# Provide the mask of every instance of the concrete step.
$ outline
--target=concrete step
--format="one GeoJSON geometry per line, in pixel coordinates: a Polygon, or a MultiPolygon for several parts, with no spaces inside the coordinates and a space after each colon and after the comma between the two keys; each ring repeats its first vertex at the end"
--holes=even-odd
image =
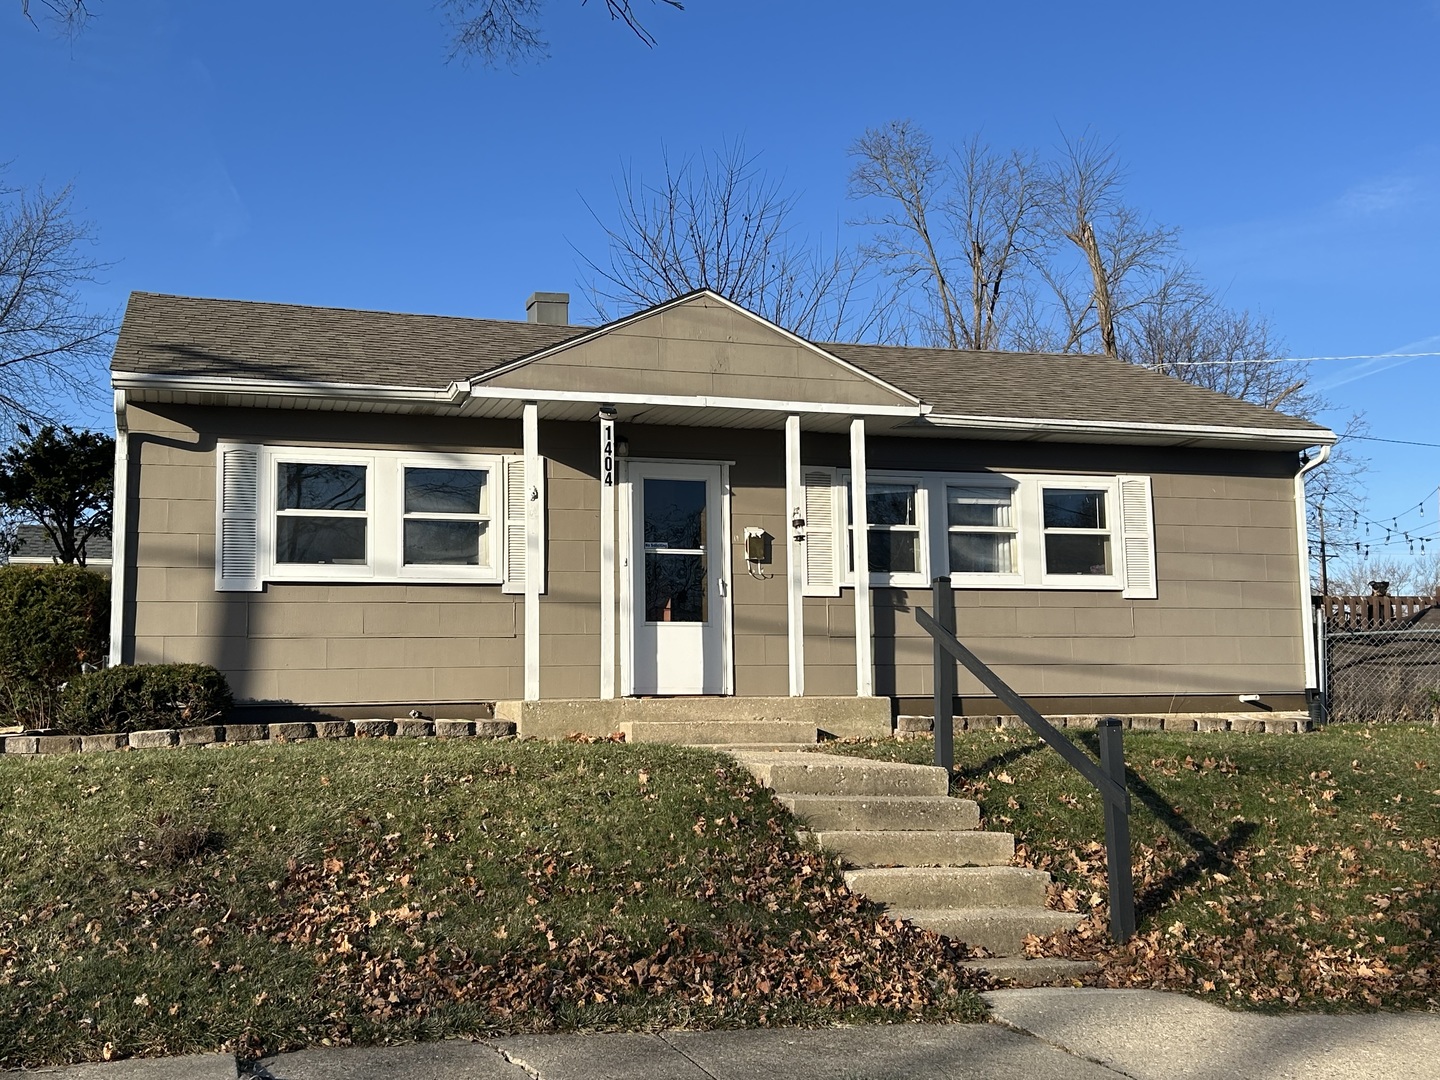
{"type": "Polygon", "coordinates": [[[719,746],[743,744],[788,744],[793,746],[814,745],[817,740],[817,728],[811,722],[770,719],[742,720],[707,720],[689,721],[635,720],[621,723],[618,728],[630,743],[658,743],[719,746]]]}
{"type": "Polygon", "coordinates": [[[993,979],[1016,987],[1062,986],[1074,986],[1084,978],[1098,970],[1098,965],[1089,961],[1080,961],[1057,958],[1031,958],[1011,956],[962,962],[960,966],[969,970],[985,972],[993,979]]]}
{"type": "Polygon", "coordinates": [[[1007,865],[1015,853],[1013,834],[970,830],[936,831],[873,831],[823,831],[812,834],[821,850],[840,855],[851,867],[938,867],[1007,865]]]}
{"type": "Polygon", "coordinates": [[[777,794],[776,799],[810,829],[817,832],[846,830],[887,831],[974,830],[979,825],[979,808],[975,801],[940,796],[806,795],[777,794]]]}
{"type": "Polygon", "coordinates": [[[894,762],[874,761],[862,758],[812,752],[802,753],[758,755],[740,754],[741,759],[759,783],[781,794],[838,796],[865,795],[946,796],[949,788],[948,772],[943,768],[894,762]]]}
{"type": "Polygon", "coordinates": [[[851,889],[875,901],[906,910],[1024,907],[1043,908],[1049,875],[1043,871],[1011,866],[973,866],[969,867],[907,867],[858,869],[845,872],[845,881],[851,889]]]}
{"type": "Polygon", "coordinates": [[[1021,952],[1023,939],[1028,935],[1044,936],[1073,928],[1082,920],[1080,914],[1046,909],[1038,905],[1028,907],[961,907],[921,910],[893,906],[889,913],[892,918],[903,919],[940,934],[987,950],[997,956],[1011,956],[1021,952]]]}
{"type": "Polygon", "coordinates": [[[728,753],[738,757],[742,755],[755,755],[760,757],[778,754],[797,754],[799,746],[809,744],[799,744],[791,742],[777,743],[741,743],[735,744],[693,742],[686,744],[694,748],[728,753]]]}

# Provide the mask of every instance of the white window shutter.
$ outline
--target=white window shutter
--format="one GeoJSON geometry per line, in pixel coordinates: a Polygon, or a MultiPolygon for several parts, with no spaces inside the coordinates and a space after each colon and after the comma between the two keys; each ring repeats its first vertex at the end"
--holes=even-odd
{"type": "Polygon", "coordinates": [[[833,468],[803,468],[803,485],[804,503],[802,512],[805,522],[803,548],[803,594],[817,596],[839,596],[841,569],[839,564],[842,548],[839,530],[845,524],[837,519],[839,502],[836,496],[836,473],[833,468]]]}
{"type": "Polygon", "coordinates": [[[1149,476],[1120,476],[1119,481],[1122,529],[1124,597],[1134,599],[1154,599],[1158,596],[1151,480],[1149,476]]]}
{"type": "Polygon", "coordinates": [[[534,486],[526,482],[524,456],[517,455],[504,458],[504,523],[503,527],[504,569],[503,592],[519,594],[525,592],[526,556],[526,507],[533,489],[541,504],[539,550],[542,556],[539,570],[541,594],[545,593],[545,570],[544,559],[546,548],[545,525],[545,481],[546,463],[543,457],[539,458],[540,470],[534,486]]]}
{"type": "Polygon", "coordinates": [[[215,548],[215,587],[217,591],[259,591],[261,587],[261,559],[259,530],[260,446],[222,443],[217,446],[217,528],[215,548]]]}

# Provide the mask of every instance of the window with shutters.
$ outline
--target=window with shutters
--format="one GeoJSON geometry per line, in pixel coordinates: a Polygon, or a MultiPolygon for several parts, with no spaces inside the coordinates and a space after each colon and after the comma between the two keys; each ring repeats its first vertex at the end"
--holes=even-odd
{"type": "MultiPolygon", "coordinates": [[[[872,470],[867,477],[868,552],[872,587],[928,585],[931,575],[947,574],[955,588],[1099,590],[1123,592],[1125,598],[1154,599],[1157,593],[1150,479],[1142,476],[999,473],[945,473],[903,474],[872,470]]],[[[836,589],[853,583],[853,520],[848,472],[806,467],[806,592],[820,595],[828,579],[836,589]],[[813,551],[827,550],[830,543],[843,548],[838,574],[827,578],[811,572],[813,551]],[[815,514],[811,506],[833,504],[839,513],[830,537],[816,544],[817,528],[831,519],[815,514]],[[835,489],[826,487],[832,475],[835,489]]]]}
{"type": "Polygon", "coordinates": [[[507,560],[507,547],[524,543],[522,494],[509,495],[511,486],[523,490],[523,459],[471,454],[427,454],[398,451],[348,451],[222,443],[218,451],[216,588],[223,590],[256,590],[266,581],[313,581],[336,580],[503,583],[508,587],[517,564],[522,585],[524,553],[507,560]],[[517,538],[506,526],[518,516],[523,525],[517,538]]]}

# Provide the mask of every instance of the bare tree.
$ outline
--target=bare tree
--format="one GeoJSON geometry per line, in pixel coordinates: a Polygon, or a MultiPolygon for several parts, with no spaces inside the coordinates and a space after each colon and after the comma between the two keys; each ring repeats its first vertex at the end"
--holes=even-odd
{"type": "MultiPolygon", "coordinates": [[[[478,59],[486,65],[514,67],[523,61],[543,59],[549,52],[541,27],[546,0],[439,0],[453,31],[451,58],[478,59]]],[[[604,0],[604,7],[612,22],[623,23],[644,45],[653,47],[657,40],[638,16],[634,0],[604,0]]],[[[680,0],[651,0],[652,4],[661,3],[678,10],[684,10],[680,0]]],[[[583,7],[589,0],[579,0],[583,7]]]]}
{"type": "Polygon", "coordinates": [[[1003,347],[1011,291],[1022,287],[1021,268],[1038,233],[1041,189],[1035,155],[995,153],[977,137],[944,157],[936,153],[930,137],[907,120],[867,130],[849,149],[856,162],[850,177],[851,197],[870,200],[882,207],[859,222],[876,230],[865,252],[895,280],[928,342],[942,347],[985,350],[1003,347]]]}
{"type": "Polygon", "coordinates": [[[31,24],[38,27],[34,9],[39,8],[43,13],[43,17],[54,26],[64,36],[73,38],[85,27],[93,16],[87,0],[38,0],[33,5],[31,0],[20,0],[22,13],[31,24]]]}
{"type": "Polygon", "coordinates": [[[87,312],[79,293],[105,267],[85,250],[93,242],[89,225],[73,217],[70,187],[55,193],[0,188],[0,427],[13,430],[20,421],[53,422],[61,403],[56,397],[94,394],[115,327],[113,317],[87,312]]]}
{"type": "Polygon", "coordinates": [[[632,171],[625,171],[616,188],[616,218],[610,223],[592,209],[608,240],[608,256],[601,262],[580,254],[589,275],[588,292],[602,321],[706,287],[810,340],[885,338],[887,305],[867,296],[864,262],[838,245],[828,248],[795,238],[791,232],[796,200],[737,143],[706,158],[688,158],[677,163],[665,156],[659,182],[652,185],[632,171]]]}

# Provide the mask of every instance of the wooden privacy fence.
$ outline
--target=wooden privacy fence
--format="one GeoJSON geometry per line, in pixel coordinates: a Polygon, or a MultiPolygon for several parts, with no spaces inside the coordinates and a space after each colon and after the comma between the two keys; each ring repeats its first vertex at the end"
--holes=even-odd
{"type": "Polygon", "coordinates": [[[1316,598],[1326,629],[1333,631],[1357,631],[1395,628],[1414,619],[1428,609],[1440,605],[1440,596],[1394,596],[1373,594],[1361,596],[1325,596],[1316,598]]]}

